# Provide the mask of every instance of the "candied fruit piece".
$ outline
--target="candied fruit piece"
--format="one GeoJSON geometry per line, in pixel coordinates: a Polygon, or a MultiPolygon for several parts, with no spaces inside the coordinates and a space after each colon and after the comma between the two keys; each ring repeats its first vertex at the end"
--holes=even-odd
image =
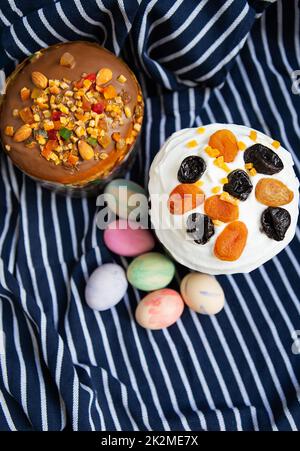
{"type": "Polygon", "coordinates": [[[214,252],[216,257],[222,260],[229,261],[234,261],[238,259],[241,255],[245,247],[247,239],[248,233],[247,227],[243,222],[239,221],[235,221],[227,225],[217,238],[215,243],[214,252]]]}
{"type": "Polygon", "coordinates": [[[246,172],[240,169],[236,169],[230,173],[227,177],[228,181],[223,185],[223,190],[227,192],[232,196],[242,201],[246,200],[250,194],[253,188],[253,186],[249,177],[246,172]]]}
{"type": "Polygon", "coordinates": [[[19,111],[19,115],[22,120],[25,124],[30,124],[34,122],[34,117],[32,112],[30,108],[28,107],[26,107],[19,111]]]}
{"type": "Polygon", "coordinates": [[[204,245],[208,242],[210,238],[214,235],[214,225],[211,219],[206,215],[199,213],[193,213],[188,216],[187,223],[187,231],[188,235],[192,237],[195,243],[204,245]]]}
{"type": "Polygon", "coordinates": [[[108,86],[104,88],[103,94],[106,100],[107,99],[112,99],[117,96],[117,92],[114,86],[112,85],[108,85],[108,86]]]}
{"type": "Polygon", "coordinates": [[[226,223],[237,220],[239,216],[239,207],[221,199],[219,195],[215,195],[210,197],[205,200],[204,209],[205,213],[212,219],[219,220],[226,223]]]}
{"type": "Polygon", "coordinates": [[[58,134],[57,130],[53,129],[49,130],[47,132],[49,140],[56,140],[57,138],[57,132],[58,134]]]}
{"type": "Polygon", "coordinates": [[[20,94],[22,101],[25,101],[29,99],[30,95],[31,92],[29,88],[25,87],[24,87],[20,90],[20,94]]]}
{"type": "Polygon", "coordinates": [[[49,160],[53,151],[58,145],[58,141],[56,140],[48,140],[41,153],[42,156],[49,160]]]}
{"type": "Polygon", "coordinates": [[[277,149],[280,147],[280,142],[276,140],[275,139],[272,143],[272,146],[277,149]]]}
{"type": "Polygon", "coordinates": [[[103,68],[99,70],[96,77],[96,84],[98,85],[102,85],[110,81],[112,78],[113,73],[112,72],[109,68],[103,68]]]}
{"type": "Polygon", "coordinates": [[[14,128],[13,126],[9,126],[9,125],[5,127],[5,131],[4,132],[6,136],[13,136],[14,134],[14,128]]]}
{"type": "Polygon", "coordinates": [[[278,207],[289,203],[294,199],[294,194],[284,183],[277,179],[271,178],[262,178],[257,184],[255,190],[256,199],[261,203],[268,206],[278,207]]]}
{"type": "Polygon", "coordinates": [[[86,80],[92,81],[92,82],[96,81],[96,75],[98,74],[94,73],[90,73],[88,74],[83,78],[86,80]]]}
{"type": "Polygon", "coordinates": [[[235,135],[231,131],[226,129],[222,129],[212,134],[209,140],[209,146],[214,149],[218,149],[220,153],[224,158],[224,162],[228,163],[234,161],[235,158],[238,152],[238,146],[237,141],[235,135]]]}
{"type": "Polygon", "coordinates": [[[284,238],[287,231],[290,226],[291,222],[291,218],[290,214],[286,209],[279,207],[269,207],[263,211],[261,218],[262,231],[271,239],[278,241],[282,241],[284,238]]]}
{"type": "Polygon", "coordinates": [[[197,147],[198,144],[196,140],[191,140],[187,142],[186,147],[191,148],[197,147]]]}
{"type": "Polygon", "coordinates": [[[91,109],[91,103],[84,97],[82,100],[82,108],[84,112],[90,111],[91,109]]]}
{"type": "Polygon", "coordinates": [[[203,191],[195,185],[191,184],[179,184],[174,188],[169,197],[168,203],[168,207],[171,214],[182,214],[186,212],[195,208],[203,203],[205,197],[203,191]]]}
{"type": "Polygon", "coordinates": [[[102,136],[99,136],[98,138],[98,142],[103,148],[107,148],[111,143],[111,139],[110,137],[107,133],[102,136]]]}
{"type": "Polygon", "coordinates": [[[75,59],[73,55],[68,52],[66,52],[61,56],[60,61],[60,65],[70,68],[73,68],[75,65],[75,59]]]}
{"type": "Polygon", "coordinates": [[[68,163],[73,166],[75,166],[78,162],[79,161],[79,157],[74,155],[71,152],[68,157],[67,162],[68,163]]]}
{"type": "Polygon", "coordinates": [[[99,102],[97,103],[92,105],[92,111],[98,114],[102,114],[104,110],[105,106],[104,102],[99,102]]]}
{"type": "Polygon", "coordinates": [[[284,166],[282,161],[280,157],[274,151],[267,147],[261,144],[254,144],[245,150],[244,156],[244,160],[246,164],[252,163],[253,166],[257,172],[268,175],[272,175],[278,173],[282,170],[284,166]]]}
{"type": "Polygon", "coordinates": [[[246,144],[244,142],[240,141],[238,141],[238,144],[237,142],[239,150],[243,150],[242,151],[246,149],[246,144]]]}
{"type": "Polygon", "coordinates": [[[182,162],[178,171],[177,177],[180,183],[194,183],[198,181],[206,170],[206,163],[201,157],[197,156],[187,156],[182,162]]]}
{"type": "Polygon", "coordinates": [[[62,116],[63,113],[59,111],[52,111],[51,116],[52,120],[55,121],[59,121],[61,116],[62,116]]]}

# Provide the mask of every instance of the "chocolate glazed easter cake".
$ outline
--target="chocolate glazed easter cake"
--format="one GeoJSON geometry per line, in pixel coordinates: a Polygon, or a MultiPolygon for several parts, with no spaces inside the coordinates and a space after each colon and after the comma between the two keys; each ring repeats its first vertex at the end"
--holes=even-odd
{"type": "Polygon", "coordinates": [[[8,80],[5,94],[1,107],[1,137],[4,148],[14,164],[28,175],[48,186],[59,191],[66,188],[72,192],[87,192],[101,186],[125,167],[141,129],[143,117],[143,100],[140,87],[134,75],[125,63],[110,52],[95,43],[77,41],[69,43],[59,44],[37,52],[18,66],[8,80]]]}

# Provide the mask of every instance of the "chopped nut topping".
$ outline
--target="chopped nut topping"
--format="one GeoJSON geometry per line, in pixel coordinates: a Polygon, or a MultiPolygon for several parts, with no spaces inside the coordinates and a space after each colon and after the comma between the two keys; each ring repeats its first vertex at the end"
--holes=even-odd
{"type": "Polygon", "coordinates": [[[121,83],[125,83],[127,80],[125,76],[121,74],[121,75],[118,76],[117,80],[121,83]]]}
{"type": "Polygon", "coordinates": [[[23,87],[20,92],[20,94],[22,101],[25,101],[29,99],[30,95],[31,92],[29,88],[23,87]]]}
{"type": "Polygon", "coordinates": [[[5,135],[9,136],[13,136],[14,134],[14,127],[12,126],[6,126],[4,131],[5,135]]]}
{"type": "MultiPolygon", "coordinates": [[[[103,160],[109,157],[108,151],[100,151],[113,145],[120,154],[119,159],[123,158],[125,153],[134,142],[141,129],[143,114],[142,96],[138,94],[137,98],[138,102],[133,111],[128,105],[131,100],[130,94],[124,89],[109,83],[113,83],[113,74],[110,69],[103,67],[96,73],[83,73],[78,81],[72,81],[66,78],[60,79],[48,79],[42,72],[32,72],[31,77],[35,87],[31,90],[24,86],[20,92],[22,100],[30,100],[31,104],[19,110],[12,110],[13,117],[20,118],[22,122],[16,132],[12,126],[7,126],[5,133],[9,136],[13,136],[14,141],[21,142],[29,149],[39,146],[42,157],[53,164],[66,166],[66,168],[76,167],[80,161],[94,159],[103,160]],[[126,135],[122,136],[119,129],[131,118],[131,124],[126,135]]],[[[75,62],[73,56],[66,52],[61,57],[60,64],[66,67],[72,67],[75,62]]],[[[125,76],[121,74],[116,78],[119,83],[124,84],[127,80],[125,76]]]]}
{"type": "Polygon", "coordinates": [[[70,68],[73,68],[75,65],[75,60],[73,56],[68,52],[66,52],[61,56],[60,61],[60,65],[70,68]]]}

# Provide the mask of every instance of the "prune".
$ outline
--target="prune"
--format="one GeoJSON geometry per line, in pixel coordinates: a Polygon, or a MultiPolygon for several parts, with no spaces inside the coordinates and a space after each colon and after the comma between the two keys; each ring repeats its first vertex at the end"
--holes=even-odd
{"type": "Polygon", "coordinates": [[[187,220],[187,232],[194,240],[198,244],[206,244],[209,240],[214,234],[214,225],[211,219],[206,215],[199,213],[192,213],[187,220]]]}
{"type": "Polygon", "coordinates": [[[197,156],[187,156],[182,162],[177,174],[178,180],[182,183],[194,183],[199,180],[201,176],[202,176],[206,169],[206,163],[201,157],[197,156]]]}
{"type": "Polygon", "coordinates": [[[277,241],[281,241],[283,240],[291,222],[291,218],[290,214],[286,209],[279,207],[269,207],[263,211],[261,218],[262,229],[268,237],[277,241]]]}
{"type": "Polygon", "coordinates": [[[223,190],[227,192],[234,197],[242,201],[246,200],[250,194],[253,188],[251,181],[248,175],[245,171],[240,169],[236,169],[230,173],[227,177],[229,182],[223,185],[223,190]]]}
{"type": "Polygon", "coordinates": [[[244,155],[244,159],[245,163],[252,163],[256,171],[263,174],[272,175],[280,172],[284,167],[283,163],[281,159],[274,151],[267,147],[261,144],[255,144],[250,147],[246,149],[244,155]]]}

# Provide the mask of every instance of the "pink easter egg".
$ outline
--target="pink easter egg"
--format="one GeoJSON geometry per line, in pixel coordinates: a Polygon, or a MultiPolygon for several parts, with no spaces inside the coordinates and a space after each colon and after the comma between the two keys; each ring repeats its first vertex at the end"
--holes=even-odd
{"type": "Polygon", "coordinates": [[[141,300],[136,309],[135,315],[138,323],[141,326],[148,329],[157,330],[169,327],[177,321],[181,315],[184,309],[184,303],[179,293],[172,289],[164,288],[150,293],[141,300]]]}
{"type": "Polygon", "coordinates": [[[118,219],[109,224],[108,228],[104,231],[104,241],[107,247],[113,252],[121,256],[132,257],[151,251],[155,245],[155,241],[153,235],[149,230],[138,228],[136,228],[137,224],[133,222],[122,219],[118,219]]]}

